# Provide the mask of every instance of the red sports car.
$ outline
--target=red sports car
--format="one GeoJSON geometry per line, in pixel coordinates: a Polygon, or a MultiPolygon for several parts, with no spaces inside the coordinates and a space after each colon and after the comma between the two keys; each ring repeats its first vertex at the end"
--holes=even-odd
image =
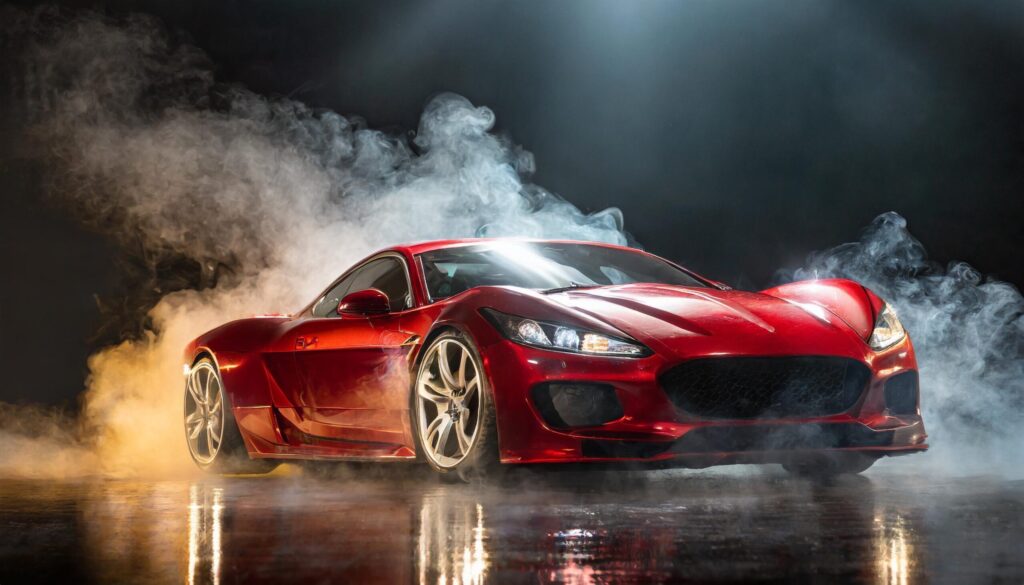
{"type": "Polygon", "coordinates": [[[480,239],[421,243],[383,250],[354,265],[305,308],[288,317],[258,317],[231,322],[198,337],[186,350],[185,430],[190,454],[201,468],[232,472],[266,471],[282,460],[423,460],[438,472],[465,477],[504,464],[574,463],[698,467],[735,463],[780,463],[797,474],[857,473],[879,458],[926,450],[926,435],[919,407],[918,374],[913,346],[892,308],[865,287],[846,279],[797,282],[758,292],[737,291],[642,250],[598,243],[480,239]]]}

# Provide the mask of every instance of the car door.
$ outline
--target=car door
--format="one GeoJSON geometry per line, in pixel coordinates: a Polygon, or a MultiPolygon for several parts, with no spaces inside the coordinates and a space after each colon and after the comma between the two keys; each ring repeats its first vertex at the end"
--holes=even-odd
{"type": "Polygon", "coordinates": [[[296,366],[302,379],[302,389],[296,401],[310,434],[339,439],[372,443],[405,444],[404,417],[406,413],[409,382],[405,343],[414,336],[401,329],[401,313],[413,305],[405,260],[395,255],[386,255],[366,262],[337,284],[313,309],[311,316],[294,328],[296,366]],[[389,313],[369,316],[337,314],[337,304],[346,294],[374,287],[388,295],[391,308],[389,313]]]}

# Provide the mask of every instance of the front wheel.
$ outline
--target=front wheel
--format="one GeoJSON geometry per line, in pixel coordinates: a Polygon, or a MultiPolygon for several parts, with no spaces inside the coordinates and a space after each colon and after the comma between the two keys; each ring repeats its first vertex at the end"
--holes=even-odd
{"type": "Polygon", "coordinates": [[[441,474],[457,476],[465,481],[485,474],[498,466],[498,444],[495,414],[491,392],[478,352],[467,337],[453,331],[439,335],[425,351],[419,365],[412,389],[412,408],[414,432],[418,449],[430,466],[441,474]]]}
{"type": "Polygon", "coordinates": [[[250,459],[231,410],[228,396],[224,389],[217,366],[210,358],[202,358],[190,370],[186,386],[184,416],[186,438],[190,454],[194,462],[202,469],[222,473],[266,473],[277,467],[278,463],[270,460],[250,459]]]}

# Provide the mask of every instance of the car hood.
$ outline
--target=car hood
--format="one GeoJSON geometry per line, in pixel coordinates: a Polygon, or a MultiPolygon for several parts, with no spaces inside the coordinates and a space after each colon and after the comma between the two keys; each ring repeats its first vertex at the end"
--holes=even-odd
{"type": "Polygon", "coordinates": [[[842,320],[820,306],[793,302],[763,294],[739,291],[652,284],[633,284],[569,291],[548,295],[551,300],[604,322],[659,352],[685,357],[728,354],[787,355],[840,355],[862,358],[867,348],[862,338],[842,320]]]}

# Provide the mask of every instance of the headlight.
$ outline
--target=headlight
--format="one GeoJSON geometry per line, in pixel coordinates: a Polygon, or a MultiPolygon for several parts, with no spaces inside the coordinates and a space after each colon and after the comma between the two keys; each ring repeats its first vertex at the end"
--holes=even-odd
{"type": "Polygon", "coordinates": [[[876,351],[880,351],[889,347],[899,342],[906,336],[906,332],[895,312],[888,304],[885,304],[882,309],[875,324],[874,329],[869,339],[869,346],[876,351]]]}
{"type": "Polygon", "coordinates": [[[483,313],[507,338],[520,344],[548,349],[585,354],[630,357],[642,357],[650,354],[649,350],[640,344],[622,339],[561,324],[535,320],[502,313],[491,309],[483,309],[483,313]]]}

